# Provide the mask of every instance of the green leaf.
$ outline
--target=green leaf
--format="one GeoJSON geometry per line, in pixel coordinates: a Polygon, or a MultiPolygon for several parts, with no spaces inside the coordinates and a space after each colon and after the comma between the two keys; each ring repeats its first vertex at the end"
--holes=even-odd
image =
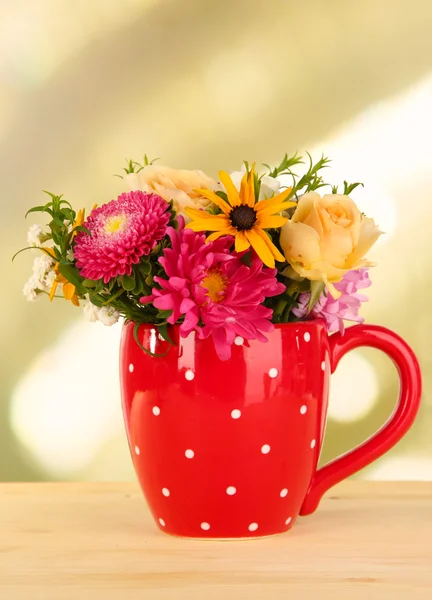
{"type": "Polygon", "coordinates": [[[77,226],[72,230],[75,232],[84,232],[88,235],[91,236],[91,233],[86,227],[82,226],[77,226]]]}
{"type": "MultiPolygon", "coordinates": [[[[12,258],[12,263],[18,255],[23,252],[27,250],[40,250],[49,256],[54,260],[52,256],[46,249],[42,247],[30,246],[31,247],[26,247],[21,249],[14,254],[12,258]]],[[[58,249],[54,248],[54,252],[58,249]]]]}
{"type": "Polygon", "coordinates": [[[172,315],[172,310],[159,310],[157,314],[157,317],[160,319],[165,320],[172,315]]]}
{"type": "Polygon", "coordinates": [[[26,218],[30,213],[41,212],[46,212],[53,216],[53,211],[49,208],[49,204],[48,204],[44,206],[37,206],[30,209],[26,212],[25,217],[26,218]]]}
{"type": "Polygon", "coordinates": [[[357,182],[349,185],[347,181],[344,181],[344,189],[343,193],[344,195],[348,195],[355,189],[359,186],[365,187],[364,186],[364,184],[360,182],[357,182]]]}
{"type": "Polygon", "coordinates": [[[31,247],[26,247],[21,249],[14,254],[12,258],[12,263],[18,255],[23,252],[27,250],[33,250],[36,248],[33,246],[29,246],[31,247]]]}
{"type": "Polygon", "coordinates": [[[291,174],[291,167],[304,163],[302,157],[295,152],[290,158],[286,152],[279,165],[272,170],[268,165],[263,165],[268,168],[269,172],[268,175],[274,178],[281,174],[285,174],[286,173],[291,174]]]}
{"type": "Polygon", "coordinates": [[[51,229],[55,226],[60,230],[61,230],[66,227],[65,226],[64,223],[59,217],[55,216],[49,224],[49,226],[51,229]]]}
{"type": "Polygon", "coordinates": [[[139,347],[147,354],[153,358],[162,358],[166,356],[170,350],[170,346],[168,346],[167,351],[161,354],[159,354],[153,353],[143,346],[140,341],[138,336],[139,332],[139,329],[141,324],[137,322],[135,325],[133,334],[136,342],[139,347]]]}
{"type": "Polygon", "coordinates": [[[169,344],[174,346],[175,344],[169,334],[168,329],[168,324],[164,323],[166,324],[159,325],[157,328],[160,334],[163,338],[163,339],[169,343],[169,344]]]}
{"type": "Polygon", "coordinates": [[[84,279],[82,283],[84,287],[89,288],[95,288],[97,285],[97,281],[88,279],[84,279]]]}
{"type": "Polygon", "coordinates": [[[122,295],[125,291],[124,289],[120,288],[116,293],[107,300],[104,302],[104,306],[107,305],[111,304],[113,302],[122,295]]]}
{"type": "Polygon", "coordinates": [[[218,190],[220,191],[216,191],[215,194],[227,202],[228,202],[228,197],[226,193],[222,191],[218,190]]]}
{"type": "Polygon", "coordinates": [[[76,215],[75,211],[72,210],[68,208],[65,208],[61,210],[63,217],[71,222],[74,222],[76,215]]]}
{"type": "Polygon", "coordinates": [[[315,305],[318,301],[321,295],[325,288],[325,284],[321,281],[311,281],[311,285],[310,298],[308,304],[308,314],[311,312],[315,305]]]}
{"type": "Polygon", "coordinates": [[[131,291],[134,289],[136,284],[135,277],[133,276],[124,275],[122,278],[122,284],[123,288],[127,291],[131,291]]]}
{"type": "Polygon", "coordinates": [[[144,276],[145,277],[151,273],[152,267],[151,263],[148,261],[146,262],[140,262],[139,267],[138,265],[139,270],[144,276]]]}
{"type": "Polygon", "coordinates": [[[141,278],[137,278],[135,287],[134,288],[132,291],[133,295],[136,296],[141,296],[143,292],[144,287],[144,283],[142,279],[141,278]]]}
{"type": "Polygon", "coordinates": [[[80,276],[78,271],[73,266],[69,264],[64,262],[60,262],[58,268],[59,272],[71,283],[76,287],[77,291],[81,294],[87,293],[87,289],[83,285],[83,278],[80,276]]]}

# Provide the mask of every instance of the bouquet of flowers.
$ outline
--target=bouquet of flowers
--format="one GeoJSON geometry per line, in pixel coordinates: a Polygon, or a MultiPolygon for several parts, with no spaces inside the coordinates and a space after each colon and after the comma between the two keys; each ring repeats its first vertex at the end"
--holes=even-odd
{"type": "Polygon", "coordinates": [[[330,162],[325,156],[315,163],[308,153],[308,166],[298,173],[305,160],[296,155],[285,155],[278,166],[259,169],[246,161],[241,170],[230,174],[221,170],[216,181],[201,171],[176,170],[156,165],[145,156],[143,163],[128,161],[122,179],[128,190],[102,206],[95,206],[86,218],[83,210],[76,212],[63,197],[49,193],[49,201],[28,211],[46,213],[50,219],[47,226],[33,225],[28,233],[28,248],[37,248],[40,252],[34,262],[33,274],[24,287],[24,294],[30,301],[46,294],[51,301],[61,295],[76,306],[82,306],[87,319],[112,326],[121,317],[136,324],[136,340],[140,323],[153,323],[162,337],[171,343],[169,325],[178,324],[182,338],[194,332],[198,339],[212,337],[218,356],[223,360],[230,358],[232,345],[247,343],[251,340],[267,341],[266,335],[279,323],[321,318],[326,321],[330,332],[344,329],[344,321],[363,322],[358,313],[361,303],[367,299],[360,291],[370,285],[367,268],[372,265],[364,257],[381,234],[373,220],[363,215],[349,195],[358,184],[343,183],[343,190],[325,183],[321,172],[330,162]],[[316,190],[327,187],[329,192],[323,195],[316,190]]]}

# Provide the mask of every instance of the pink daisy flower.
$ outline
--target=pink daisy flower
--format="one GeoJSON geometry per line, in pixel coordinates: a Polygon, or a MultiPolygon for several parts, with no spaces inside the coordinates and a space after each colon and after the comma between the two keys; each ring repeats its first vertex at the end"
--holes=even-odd
{"type": "MultiPolygon", "coordinates": [[[[365,320],[358,313],[362,303],[369,299],[365,296],[357,291],[371,286],[367,268],[362,269],[349,271],[340,282],[334,284],[336,288],[342,294],[338,299],[334,299],[330,294],[326,295],[323,293],[308,317],[311,318],[322,318],[326,321],[329,332],[340,331],[343,335],[345,327],[343,321],[349,321],[357,323],[361,323],[365,320]]],[[[292,309],[293,314],[300,319],[307,315],[310,293],[304,293],[299,296],[299,306],[292,309]]]]}
{"type": "Polygon", "coordinates": [[[206,243],[206,236],[184,228],[184,220],[179,216],[179,231],[168,227],[167,233],[171,240],[172,248],[166,249],[160,261],[168,278],[155,277],[155,281],[162,289],[154,288],[151,296],[141,298],[142,303],[152,302],[157,309],[173,311],[167,321],[173,325],[179,318],[185,317],[180,327],[180,336],[187,337],[191,331],[196,331],[198,338],[202,339],[212,336],[218,356],[223,360],[230,359],[231,347],[237,335],[249,340],[256,339],[263,342],[268,341],[264,334],[272,331],[274,327],[270,320],[274,311],[262,305],[266,297],[279,295],[285,290],[285,286],[277,281],[276,276],[277,270],[264,267],[262,262],[255,254],[250,266],[245,265],[238,254],[230,253],[232,238],[222,237],[213,242],[206,243]]]}
{"type": "Polygon", "coordinates": [[[84,224],[91,234],[80,232],[75,239],[74,254],[77,266],[82,276],[88,279],[95,280],[103,279],[104,283],[108,283],[112,279],[120,275],[130,275],[134,264],[139,263],[141,256],[148,255],[156,245],[165,235],[170,218],[169,205],[165,200],[155,194],[148,194],[141,191],[134,191],[121,194],[117,199],[93,210],[84,224]]]}

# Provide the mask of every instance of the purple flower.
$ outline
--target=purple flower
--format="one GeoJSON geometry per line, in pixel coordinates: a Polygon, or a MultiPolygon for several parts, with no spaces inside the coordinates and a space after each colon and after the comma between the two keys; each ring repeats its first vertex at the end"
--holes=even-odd
{"type": "MultiPolygon", "coordinates": [[[[369,299],[365,296],[357,291],[371,286],[367,267],[362,269],[349,271],[340,282],[334,284],[336,289],[341,292],[341,296],[335,299],[329,294],[322,293],[318,301],[311,312],[307,317],[313,319],[322,318],[326,321],[329,332],[339,331],[343,334],[345,329],[344,325],[344,321],[349,321],[357,323],[361,323],[365,320],[358,313],[362,303],[369,299]]],[[[309,292],[300,294],[298,300],[299,306],[292,309],[293,314],[299,318],[306,317],[308,310],[308,304],[310,296],[309,292]]]]}

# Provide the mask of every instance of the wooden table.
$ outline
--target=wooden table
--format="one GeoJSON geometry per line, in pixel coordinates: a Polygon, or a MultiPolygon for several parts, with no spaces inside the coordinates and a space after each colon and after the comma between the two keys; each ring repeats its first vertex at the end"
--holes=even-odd
{"type": "Polygon", "coordinates": [[[346,482],[328,494],[316,514],[299,520],[291,532],[271,538],[232,542],[183,540],[160,533],[153,523],[136,483],[0,484],[0,600],[109,600],[113,599],[196,600],[314,599],[319,600],[432,599],[432,483],[392,483],[346,482]]]}

